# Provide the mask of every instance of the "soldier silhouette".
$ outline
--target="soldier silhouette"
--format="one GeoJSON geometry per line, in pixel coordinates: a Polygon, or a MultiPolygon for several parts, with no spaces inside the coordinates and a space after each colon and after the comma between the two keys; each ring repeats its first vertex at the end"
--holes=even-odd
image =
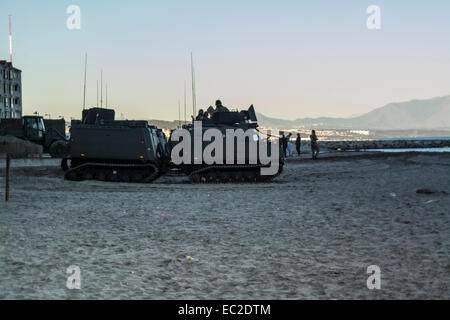
{"type": "Polygon", "coordinates": [[[200,108],[199,113],[195,120],[198,121],[203,121],[204,117],[204,112],[202,108],[201,110],[200,108]]]}
{"type": "Polygon", "coordinates": [[[296,145],[296,150],[298,154],[298,156],[301,156],[301,137],[300,133],[297,134],[296,145]]]}
{"type": "Polygon", "coordinates": [[[216,103],[216,108],[215,112],[229,112],[228,108],[225,107],[220,100],[217,100],[216,103]]]}
{"type": "Polygon", "coordinates": [[[317,142],[318,140],[315,130],[312,130],[312,133],[310,137],[311,141],[312,158],[313,160],[317,160],[320,150],[317,142]]]}

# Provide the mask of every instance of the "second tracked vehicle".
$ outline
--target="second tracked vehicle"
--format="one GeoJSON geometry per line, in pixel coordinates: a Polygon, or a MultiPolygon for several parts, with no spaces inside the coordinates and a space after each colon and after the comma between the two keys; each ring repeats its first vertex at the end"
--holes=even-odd
{"type": "Polygon", "coordinates": [[[155,127],[149,125],[147,121],[114,121],[114,111],[96,108],[84,112],[82,121],[72,121],[70,131],[70,139],[67,153],[62,162],[62,167],[65,172],[65,179],[74,181],[89,180],[94,180],[118,182],[150,183],[166,172],[169,161],[168,149],[164,143],[165,138],[164,133],[155,127]]]}

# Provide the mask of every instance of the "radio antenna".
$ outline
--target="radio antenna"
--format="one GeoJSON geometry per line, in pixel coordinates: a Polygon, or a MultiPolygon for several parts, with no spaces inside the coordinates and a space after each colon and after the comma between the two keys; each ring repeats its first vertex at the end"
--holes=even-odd
{"type": "Polygon", "coordinates": [[[196,115],[196,93],[195,74],[195,70],[194,66],[193,55],[191,51],[191,65],[192,83],[192,90],[193,108],[193,115],[194,119],[196,115]]]}
{"type": "Polygon", "coordinates": [[[181,103],[179,98],[178,103],[178,120],[179,128],[181,128],[181,103]]]}
{"type": "Polygon", "coordinates": [[[186,85],[186,79],[184,82],[184,123],[187,124],[187,117],[186,119],[187,113],[187,102],[186,85]]]}
{"type": "Polygon", "coordinates": [[[99,103],[99,85],[98,87],[99,83],[97,79],[97,102],[96,106],[98,109],[99,103]]]}
{"type": "Polygon", "coordinates": [[[102,109],[103,107],[103,69],[101,69],[101,88],[100,93],[101,91],[100,100],[100,105],[102,109]]]}
{"type": "Polygon", "coordinates": [[[83,110],[85,110],[86,104],[86,90],[87,74],[87,52],[85,55],[85,62],[84,79],[84,85],[83,102],[83,110]]]}

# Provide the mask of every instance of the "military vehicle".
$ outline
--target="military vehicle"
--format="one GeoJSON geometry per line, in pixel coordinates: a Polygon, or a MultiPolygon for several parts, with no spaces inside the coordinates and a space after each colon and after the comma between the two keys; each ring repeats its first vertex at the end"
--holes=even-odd
{"type": "Polygon", "coordinates": [[[154,180],[166,172],[170,157],[164,145],[164,141],[168,142],[163,133],[153,126],[149,126],[148,121],[120,121],[114,120],[114,111],[97,108],[83,111],[82,120],[75,120],[71,122],[70,137],[66,154],[62,161],[62,167],[65,172],[65,179],[74,181],[91,180],[118,182],[148,183],[154,180]]]}
{"type": "Polygon", "coordinates": [[[62,158],[65,152],[67,146],[66,129],[66,121],[63,119],[44,119],[45,133],[45,146],[48,146],[48,153],[54,158],[62,158]]]}
{"type": "MultiPolygon", "coordinates": [[[[261,168],[269,166],[261,163],[259,152],[260,144],[258,143],[262,139],[267,139],[267,137],[259,134],[256,114],[253,105],[248,110],[238,111],[228,111],[226,108],[221,111],[214,111],[210,117],[202,119],[202,138],[205,131],[209,129],[218,129],[222,133],[223,139],[223,164],[206,164],[203,158],[202,164],[195,164],[196,157],[195,152],[191,152],[191,159],[190,163],[183,163],[174,167],[188,175],[191,182],[196,183],[213,183],[236,182],[258,182],[269,181],[282,173],[284,162],[284,158],[282,150],[277,139],[268,142],[268,154],[274,152],[278,152],[279,165],[278,170],[274,175],[261,175],[261,168]],[[245,139],[245,155],[238,155],[238,150],[237,143],[234,143],[234,164],[226,164],[227,154],[226,131],[231,130],[235,131],[241,129],[245,132],[250,132],[250,136],[245,139]],[[256,163],[250,161],[251,142],[256,144],[256,163]]],[[[188,130],[191,136],[191,150],[194,150],[194,122],[183,127],[188,130]]],[[[205,148],[211,142],[202,142],[202,153],[205,148]]],[[[178,143],[171,141],[172,148],[178,143]]],[[[208,113],[212,112],[210,109],[208,113]]]]}
{"type": "Polygon", "coordinates": [[[25,116],[20,119],[0,119],[0,135],[9,135],[38,144],[43,146],[44,152],[48,153],[55,158],[61,158],[64,154],[67,143],[65,135],[65,119],[55,120],[45,120],[40,116],[25,116]]]}

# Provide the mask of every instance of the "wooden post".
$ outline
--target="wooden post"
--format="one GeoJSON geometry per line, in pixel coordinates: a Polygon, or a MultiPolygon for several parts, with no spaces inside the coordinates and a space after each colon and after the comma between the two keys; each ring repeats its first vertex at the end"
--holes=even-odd
{"type": "Polygon", "coordinates": [[[6,175],[5,196],[5,201],[8,202],[9,200],[9,188],[10,180],[9,182],[10,174],[10,156],[8,153],[6,156],[6,175]]]}

